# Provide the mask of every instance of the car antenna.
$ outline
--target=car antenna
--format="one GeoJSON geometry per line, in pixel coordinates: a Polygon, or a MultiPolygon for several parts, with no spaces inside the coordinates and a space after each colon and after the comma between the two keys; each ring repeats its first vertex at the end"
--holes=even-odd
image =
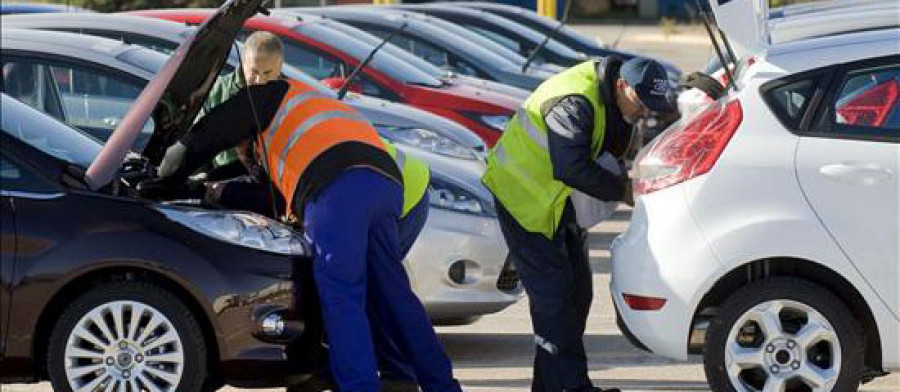
{"type": "Polygon", "coordinates": [[[343,84],[337,93],[337,99],[342,100],[351,86],[353,80],[357,77],[362,68],[366,67],[371,60],[373,59],[375,54],[395,36],[406,29],[408,22],[404,22],[401,26],[385,37],[383,41],[376,46],[361,63],[357,65],[346,79],[345,79],[343,84]]]}
{"type": "Polygon", "coordinates": [[[539,52],[546,46],[551,38],[560,30],[564,27],[568,20],[572,3],[572,0],[567,0],[562,20],[560,20],[557,26],[546,34],[543,41],[534,49],[527,59],[522,68],[524,74],[530,65],[534,60],[539,52]]]}
{"type": "MultiPolygon", "coordinates": [[[[718,41],[712,29],[713,18],[710,15],[708,10],[702,5],[701,0],[696,0],[699,14],[718,57],[725,70],[728,80],[726,87],[726,92],[729,88],[733,87],[737,89],[734,79],[734,75],[732,71],[729,67],[729,62],[726,60],[718,41]]],[[[719,32],[733,62],[736,66],[737,62],[726,37],[723,31],[716,25],[716,28],[719,32]]]]}

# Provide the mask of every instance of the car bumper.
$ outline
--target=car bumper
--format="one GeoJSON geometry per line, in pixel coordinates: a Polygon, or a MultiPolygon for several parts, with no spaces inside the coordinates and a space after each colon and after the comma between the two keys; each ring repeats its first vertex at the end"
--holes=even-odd
{"type": "Polygon", "coordinates": [[[315,287],[312,278],[312,263],[308,258],[284,256],[232,246],[219,246],[205,252],[206,259],[219,261],[214,264],[222,277],[215,296],[210,296],[212,316],[218,326],[219,360],[216,369],[222,381],[232,385],[250,387],[280,386],[291,380],[301,379],[318,372],[326,365],[326,361],[314,357],[321,332],[321,327],[315,287]],[[262,321],[268,316],[276,316],[283,321],[284,334],[266,333],[262,321]]]}
{"type": "Polygon", "coordinates": [[[698,228],[686,203],[680,187],[676,186],[637,198],[629,228],[622,235],[615,239],[611,247],[612,263],[611,292],[623,326],[640,346],[659,355],[680,360],[687,359],[689,339],[694,319],[694,311],[707,283],[721,268],[702,233],[698,228]],[[624,299],[624,294],[667,299],[660,310],[633,310],[624,299]]]}
{"type": "Polygon", "coordinates": [[[472,215],[431,207],[426,225],[404,262],[411,279],[413,289],[423,303],[430,317],[437,324],[470,320],[482,315],[500,311],[522,298],[524,291],[513,271],[504,268],[508,252],[496,218],[472,215]],[[450,269],[456,263],[464,263],[465,274],[456,276],[456,282],[450,275],[450,269]]]}

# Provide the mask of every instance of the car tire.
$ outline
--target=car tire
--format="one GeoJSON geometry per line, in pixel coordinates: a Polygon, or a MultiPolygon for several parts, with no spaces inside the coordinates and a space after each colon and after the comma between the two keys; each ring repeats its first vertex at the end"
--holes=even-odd
{"type": "Polygon", "coordinates": [[[104,284],[79,296],[63,312],[52,332],[48,349],[47,366],[54,391],[71,392],[109,384],[114,391],[141,390],[152,382],[158,390],[178,392],[199,392],[203,387],[207,372],[207,350],[203,335],[196,318],[185,304],[174,295],[159,286],[143,282],[118,282],[104,284]],[[127,384],[130,388],[119,389],[127,384]]]}
{"type": "Polygon", "coordinates": [[[857,391],[863,371],[864,349],[864,335],[861,327],[847,307],[834,293],[822,286],[802,279],[777,277],[747,285],[730,296],[722,305],[717,316],[711,320],[704,349],[704,365],[708,381],[713,391],[724,392],[819,390],[838,392],[857,391]]]}

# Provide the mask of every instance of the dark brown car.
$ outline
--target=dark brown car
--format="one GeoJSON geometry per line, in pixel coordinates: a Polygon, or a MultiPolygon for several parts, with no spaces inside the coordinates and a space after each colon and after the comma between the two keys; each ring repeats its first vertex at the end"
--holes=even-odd
{"type": "Polygon", "coordinates": [[[252,213],[203,209],[189,202],[140,199],[132,184],[148,176],[164,148],[185,133],[226,58],[237,28],[258,10],[260,0],[229,0],[191,39],[181,46],[139,97],[106,145],[2,94],[2,131],[0,135],[0,358],[0,382],[29,382],[50,379],[55,391],[197,391],[214,389],[224,383],[242,386],[282,385],[303,380],[321,368],[321,331],[311,274],[309,249],[302,237],[278,222],[252,213]],[[156,127],[142,155],[125,156],[150,114],[156,127]]]}

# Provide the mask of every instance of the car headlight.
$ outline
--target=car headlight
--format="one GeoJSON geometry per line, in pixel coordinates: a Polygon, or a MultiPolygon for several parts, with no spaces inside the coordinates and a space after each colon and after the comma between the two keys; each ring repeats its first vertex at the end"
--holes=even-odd
{"type": "Polygon", "coordinates": [[[492,200],[488,200],[478,197],[475,193],[465,189],[458,184],[433,172],[428,188],[429,200],[431,206],[439,208],[477,215],[488,216],[496,216],[496,211],[492,200]]]}
{"type": "Polygon", "coordinates": [[[419,128],[398,127],[379,125],[375,125],[380,135],[395,143],[403,144],[430,152],[438,154],[462,159],[473,160],[477,159],[475,152],[470,148],[468,148],[449,138],[429,129],[419,128]]]}
{"type": "Polygon", "coordinates": [[[158,206],[158,210],[171,220],[212,238],[237,245],[264,251],[287,255],[304,255],[309,254],[306,243],[301,235],[282,223],[254,213],[230,211],[218,211],[168,206],[158,206]]]}
{"type": "Polygon", "coordinates": [[[506,129],[505,128],[511,117],[504,115],[478,115],[477,117],[479,121],[485,124],[490,127],[502,132],[506,129]]]}

